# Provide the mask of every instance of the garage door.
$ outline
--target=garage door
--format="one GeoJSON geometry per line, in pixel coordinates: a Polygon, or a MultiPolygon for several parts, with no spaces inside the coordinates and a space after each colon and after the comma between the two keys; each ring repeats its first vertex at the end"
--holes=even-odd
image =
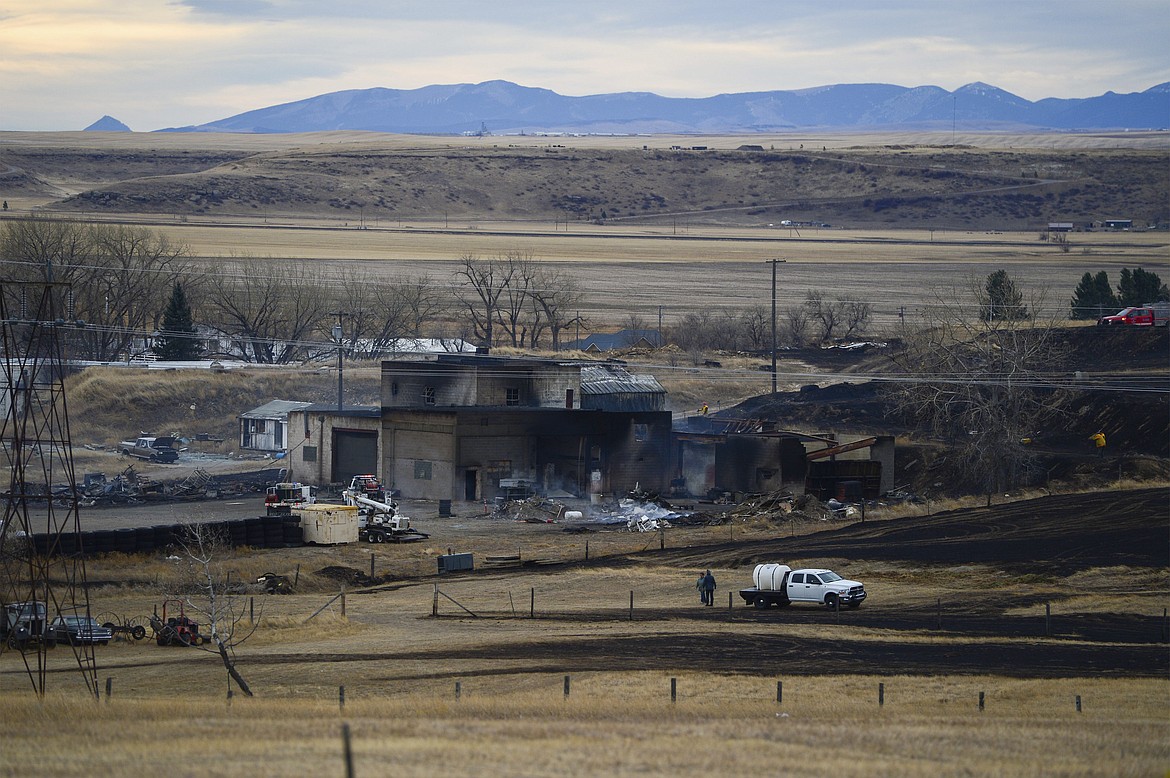
{"type": "Polygon", "coordinates": [[[377,432],[350,430],[333,430],[333,459],[331,475],[331,481],[335,483],[348,483],[354,474],[377,474],[377,457],[378,437],[377,432]]]}

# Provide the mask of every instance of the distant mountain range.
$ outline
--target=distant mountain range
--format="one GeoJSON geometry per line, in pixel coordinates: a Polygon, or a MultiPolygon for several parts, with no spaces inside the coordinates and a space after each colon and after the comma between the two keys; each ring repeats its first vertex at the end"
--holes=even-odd
{"type": "Polygon", "coordinates": [[[885,84],[844,84],[797,90],[726,94],[703,98],[669,98],[641,91],[573,97],[499,80],[476,84],[434,85],[412,90],[380,88],[334,92],[290,103],[258,109],[213,122],[163,131],[258,133],[286,133],[347,130],[434,134],[483,134],[556,133],[579,134],[707,133],[712,134],[772,132],[810,128],[829,129],[1052,129],[1056,130],[1157,129],[1170,127],[1170,81],[1135,94],[1110,93],[1083,99],[1047,98],[1033,102],[979,81],[951,92],[936,86],[905,87],[885,84]]]}

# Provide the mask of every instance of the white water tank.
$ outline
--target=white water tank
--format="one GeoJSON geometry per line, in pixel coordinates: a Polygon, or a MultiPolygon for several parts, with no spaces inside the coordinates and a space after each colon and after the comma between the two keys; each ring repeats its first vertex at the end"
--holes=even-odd
{"type": "Polygon", "coordinates": [[[777,591],[781,589],[785,575],[791,571],[791,567],[781,564],[769,563],[767,564],[760,564],[755,567],[753,574],[753,583],[757,590],[768,591],[777,591]]]}

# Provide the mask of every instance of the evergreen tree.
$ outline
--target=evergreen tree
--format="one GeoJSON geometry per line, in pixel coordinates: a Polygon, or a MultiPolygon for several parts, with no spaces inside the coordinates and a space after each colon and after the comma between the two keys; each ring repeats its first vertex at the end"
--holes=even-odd
{"type": "Polygon", "coordinates": [[[1116,310],[1118,306],[1107,276],[1106,271],[1101,271],[1095,275],[1087,272],[1083,275],[1080,282],[1074,291],[1074,295],[1070,303],[1070,318],[1076,320],[1095,320],[1116,310]]]}
{"type": "Polygon", "coordinates": [[[190,361],[198,359],[202,352],[202,348],[196,339],[191,310],[181,284],[175,282],[170,299],[164,313],[161,331],[152,349],[154,353],[159,359],[169,361],[190,361]]]}
{"type": "Polygon", "coordinates": [[[1011,321],[1029,319],[1029,314],[1026,307],[1022,304],[1023,296],[1015,287],[1006,270],[998,270],[988,275],[984,289],[979,291],[980,318],[984,321],[1011,321]]]}
{"type": "Polygon", "coordinates": [[[1127,268],[1122,268],[1118,285],[1117,301],[1122,307],[1129,306],[1140,306],[1150,302],[1163,301],[1170,298],[1167,294],[1167,289],[1157,274],[1146,271],[1139,267],[1131,271],[1127,268]]]}

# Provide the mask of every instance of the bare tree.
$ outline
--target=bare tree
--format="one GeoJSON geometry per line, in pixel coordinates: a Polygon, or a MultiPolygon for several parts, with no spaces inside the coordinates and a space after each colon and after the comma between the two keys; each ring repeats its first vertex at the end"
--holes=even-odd
{"type": "Polygon", "coordinates": [[[221,262],[209,273],[206,307],[209,314],[223,331],[238,342],[245,361],[269,364],[286,364],[297,358],[326,321],[331,297],[321,293],[324,279],[302,263],[288,264],[246,258],[237,262],[221,262]]]}
{"type": "Polygon", "coordinates": [[[789,309],[784,312],[783,326],[780,328],[783,334],[783,340],[794,347],[801,348],[808,342],[811,326],[808,314],[805,308],[803,306],[789,309]]]}
{"type": "Polygon", "coordinates": [[[770,349],[771,345],[771,315],[769,310],[760,304],[742,311],[740,315],[741,327],[747,347],[752,350],[758,351],[770,349]]]}
{"type": "Polygon", "coordinates": [[[244,608],[244,598],[231,591],[223,562],[230,554],[229,547],[221,532],[205,524],[187,524],[178,540],[184,555],[185,569],[184,591],[180,595],[186,610],[198,615],[199,626],[206,627],[205,638],[207,642],[196,647],[217,654],[230,677],[245,695],[254,696],[236,665],[235,649],[247,640],[255,631],[255,623],[244,625],[244,618],[251,610],[244,608]]]}
{"type": "Polygon", "coordinates": [[[158,327],[174,283],[182,278],[189,289],[198,287],[184,248],[149,230],[124,226],[94,225],[34,218],[6,223],[0,233],[0,255],[4,256],[5,275],[14,279],[62,282],[70,284],[72,308],[66,315],[87,324],[73,341],[80,353],[93,360],[112,361],[128,353],[132,341],[139,339],[144,350],[146,337],[158,327]]]}
{"type": "MultiPolygon", "coordinates": [[[[984,318],[977,283],[963,293],[955,291],[939,295],[936,304],[923,308],[921,328],[907,333],[903,350],[892,358],[907,380],[892,385],[891,395],[906,418],[954,445],[965,477],[988,494],[1020,485],[1032,475],[1035,459],[1027,443],[1059,413],[1065,396],[1059,391],[1045,387],[1045,377],[1062,356],[1055,338],[1057,321],[1027,321],[1017,318],[984,318]]],[[[1042,297],[1032,300],[1031,310],[1044,310],[1042,297]]]]}
{"type": "MultiPolygon", "coordinates": [[[[561,335],[566,329],[581,321],[577,312],[581,299],[581,294],[576,282],[557,267],[546,263],[540,263],[537,268],[537,273],[529,292],[532,302],[539,314],[536,320],[549,331],[552,350],[560,351],[561,335]]],[[[539,341],[540,331],[534,325],[530,345],[536,347],[539,341]]]]}
{"type": "Polygon", "coordinates": [[[862,334],[868,329],[872,319],[872,307],[870,303],[846,296],[838,299],[842,306],[843,322],[845,329],[844,337],[862,334]]]}
{"type": "Polygon", "coordinates": [[[497,323],[510,340],[510,345],[517,347],[524,346],[528,341],[528,332],[536,329],[542,313],[539,307],[533,306],[530,297],[530,292],[533,287],[537,272],[531,253],[512,250],[496,260],[505,270],[506,283],[502,285],[497,308],[497,323]]]}
{"type": "Polygon", "coordinates": [[[501,305],[501,298],[511,282],[511,273],[513,269],[508,263],[495,259],[482,260],[470,254],[460,257],[461,267],[455,274],[466,282],[455,289],[456,297],[467,312],[473,334],[488,348],[494,344],[495,327],[501,305]]]}
{"type": "Polygon", "coordinates": [[[808,290],[803,306],[807,316],[810,320],[817,323],[820,329],[819,337],[822,342],[831,339],[839,321],[841,313],[838,306],[827,300],[821,290],[808,290]]]}
{"type": "Polygon", "coordinates": [[[409,315],[408,335],[420,338],[425,324],[433,319],[443,306],[436,284],[429,274],[424,274],[394,283],[391,292],[401,303],[409,315]]]}

